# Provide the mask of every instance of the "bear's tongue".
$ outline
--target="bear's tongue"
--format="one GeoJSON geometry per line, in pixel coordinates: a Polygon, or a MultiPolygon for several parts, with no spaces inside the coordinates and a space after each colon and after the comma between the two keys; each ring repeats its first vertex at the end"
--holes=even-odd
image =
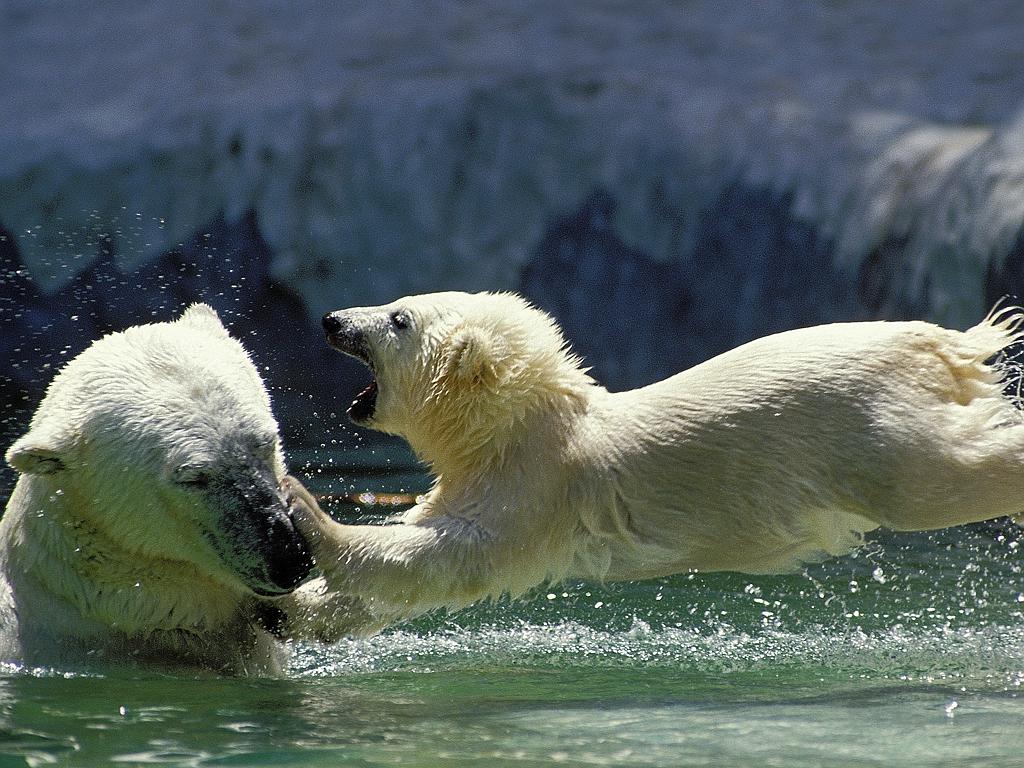
{"type": "Polygon", "coordinates": [[[364,422],[373,416],[378,389],[375,379],[365,389],[360,392],[352,402],[347,411],[348,416],[355,422],[364,422]]]}

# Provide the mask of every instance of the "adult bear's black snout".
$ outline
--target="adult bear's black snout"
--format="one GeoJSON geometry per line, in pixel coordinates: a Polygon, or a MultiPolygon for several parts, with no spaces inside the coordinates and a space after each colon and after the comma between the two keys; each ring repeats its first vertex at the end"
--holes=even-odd
{"type": "Polygon", "coordinates": [[[291,591],[309,577],[314,567],[313,555],[309,544],[295,526],[289,515],[289,509],[279,491],[271,469],[241,471],[216,479],[208,489],[210,508],[217,511],[216,522],[209,531],[209,539],[222,561],[255,593],[262,596],[280,595],[291,591]]]}
{"type": "Polygon", "coordinates": [[[302,536],[294,527],[290,520],[278,518],[272,522],[269,538],[267,553],[268,576],[274,585],[281,591],[288,592],[300,585],[310,574],[314,566],[313,556],[308,544],[302,536]]]}

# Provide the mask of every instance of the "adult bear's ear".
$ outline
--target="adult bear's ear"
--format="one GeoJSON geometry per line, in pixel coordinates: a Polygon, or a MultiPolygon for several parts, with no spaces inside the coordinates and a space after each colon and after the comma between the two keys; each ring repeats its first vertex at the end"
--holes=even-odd
{"type": "Polygon", "coordinates": [[[14,443],[6,453],[6,461],[13,469],[22,474],[39,475],[53,474],[65,470],[69,463],[70,446],[68,438],[53,434],[48,434],[40,430],[32,430],[14,443]]]}
{"type": "Polygon", "coordinates": [[[195,303],[188,307],[177,322],[200,330],[204,330],[218,337],[229,337],[229,333],[224,326],[215,310],[205,303],[195,303]]]}
{"type": "Polygon", "coordinates": [[[464,325],[454,331],[444,345],[444,356],[441,364],[440,379],[447,388],[458,387],[464,389],[473,389],[480,387],[494,388],[505,379],[508,363],[508,347],[506,341],[487,329],[471,325],[464,325]]]}

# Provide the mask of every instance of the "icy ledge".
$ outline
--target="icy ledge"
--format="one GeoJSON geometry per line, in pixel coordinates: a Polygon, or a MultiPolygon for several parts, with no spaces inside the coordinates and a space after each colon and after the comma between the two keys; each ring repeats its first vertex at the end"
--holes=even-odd
{"type": "MultiPolygon", "coordinates": [[[[685,266],[699,257],[700,234],[736,188],[760,190],[785,204],[786,221],[807,228],[824,247],[833,271],[857,285],[881,271],[881,288],[869,304],[881,315],[911,305],[948,324],[965,325],[983,315],[992,277],[1015,250],[1024,217],[1024,68],[1018,66],[1024,7],[1018,2],[918,1],[873,4],[809,2],[594,5],[585,16],[549,2],[434,5],[417,2],[328,4],[306,9],[282,2],[247,4],[115,2],[104,5],[14,0],[0,10],[5,118],[0,123],[0,222],[15,234],[24,264],[44,292],[55,292],[113,242],[120,267],[127,271],[184,242],[222,215],[230,223],[252,211],[273,255],[272,273],[302,297],[313,314],[338,305],[383,301],[404,293],[445,288],[515,288],[553,220],[578,210],[596,189],[610,194],[613,233],[654,263],[685,266]]],[[[726,253],[748,236],[736,226],[720,244],[726,253]]]]}

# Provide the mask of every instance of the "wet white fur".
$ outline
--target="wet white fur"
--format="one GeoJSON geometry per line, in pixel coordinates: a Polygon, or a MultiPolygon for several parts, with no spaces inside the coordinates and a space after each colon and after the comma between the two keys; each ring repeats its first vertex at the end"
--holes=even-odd
{"type": "Polygon", "coordinates": [[[434,608],[462,606],[486,596],[515,595],[546,580],[581,577],[611,580],[648,578],[694,569],[768,573],[789,570],[807,561],[845,552],[876,526],[910,530],[939,528],[1016,513],[1024,507],[1024,418],[1002,391],[1005,371],[986,362],[1016,338],[1023,316],[1016,309],[995,314],[964,333],[921,322],[877,322],[825,325],[759,339],[653,385],[621,393],[611,393],[588,378],[550,318],[513,295],[447,293],[409,297],[383,307],[354,309],[340,314],[366,331],[380,389],[373,426],[403,436],[438,476],[431,492],[393,526],[339,526],[309,504],[295,504],[334,593],[358,596],[382,624],[434,608]],[[395,309],[408,313],[412,327],[397,331],[388,320],[395,309]]]}
{"type": "Polygon", "coordinates": [[[211,308],[195,304],[176,322],[139,326],[100,339],[70,363],[55,377],[27,432],[7,451],[7,460],[21,475],[0,524],[0,660],[61,666],[95,660],[197,665],[227,672],[276,670],[282,656],[276,642],[253,622],[252,595],[221,562],[201,532],[216,512],[170,482],[177,468],[192,461],[229,461],[223,454],[238,450],[238,461],[265,462],[279,479],[285,470],[266,390],[242,346],[230,337],[211,308]]]}

